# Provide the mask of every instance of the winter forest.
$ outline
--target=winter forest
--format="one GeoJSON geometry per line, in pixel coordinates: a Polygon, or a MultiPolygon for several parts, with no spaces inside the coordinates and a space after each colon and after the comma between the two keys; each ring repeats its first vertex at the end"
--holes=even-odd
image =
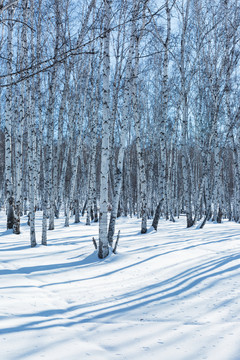
{"type": "Polygon", "coordinates": [[[87,360],[159,360],[239,360],[240,316],[239,285],[240,251],[240,2],[235,0],[0,0],[0,358],[4,360],[87,360]]]}
{"type": "Polygon", "coordinates": [[[239,122],[240,118],[239,60],[240,12],[238,0],[199,1],[189,0],[159,2],[148,0],[121,1],[25,0],[5,2],[0,3],[1,49],[1,70],[0,80],[1,102],[1,162],[0,166],[1,204],[7,208],[7,229],[13,229],[14,235],[21,232],[21,215],[28,212],[32,247],[36,246],[35,225],[35,210],[43,211],[41,244],[47,245],[47,229],[54,230],[54,219],[59,217],[60,210],[65,209],[65,226],[69,226],[69,216],[75,213],[75,222],[79,222],[79,214],[86,212],[86,224],[99,220],[99,258],[106,257],[112,244],[117,217],[131,215],[141,217],[141,233],[147,233],[147,219],[152,217],[152,227],[157,230],[160,215],[172,221],[181,214],[185,214],[187,228],[202,219],[201,227],[210,219],[219,223],[225,218],[239,222],[240,216],[239,122]],[[108,211],[112,215],[108,223],[108,211]]]}

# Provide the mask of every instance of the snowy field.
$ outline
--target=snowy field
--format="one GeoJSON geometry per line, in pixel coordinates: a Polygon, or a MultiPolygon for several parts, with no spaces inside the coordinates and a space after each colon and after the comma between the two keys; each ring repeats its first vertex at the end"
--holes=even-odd
{"type": "MultiPolygon", "coordinates": [[[[48,232],[49,243],[47,247],[39,245],[35,248],[29,248],[29,233],[26,216],[22,221],[22,233],[18,237],[5,230],[6,217],[1,213],[0,226],[0,360],[7,360],[83,360],[87,359],[96,360],[198,360],[202,359],[217,360],[240,360],[240,225],[228,222],[221,224],[207,224],[203,230],[185,228],[184,217],[175,223],[160,221],[158,232],[152,231],[144,235],[139,234],[140,221],[136,219],[119,219],[116,227],[122,231],[117,255],[113,254],[104,260],[99,260],[92,244],[92,236],[97,237],[98,225],[85,226],[84,222],[65,228],[63,219],[56,221],[56,230],[48,232]]],[[[37,220],[38,240],[40,244],[40,220],[37,220]]]]}

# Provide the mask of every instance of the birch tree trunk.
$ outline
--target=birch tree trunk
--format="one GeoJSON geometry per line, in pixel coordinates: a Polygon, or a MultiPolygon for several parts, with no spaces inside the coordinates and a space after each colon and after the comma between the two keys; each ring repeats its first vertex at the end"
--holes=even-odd
{"type": "MultiPolygon", "coordinates": [[[[37,66],[36,85],[35,83],[36,101],[38,121],[36,125],[37,129],[37,133],[36,152],[36,166],[35,170],[36,172],[35,176],[38,187],[35,192],[35,198],[36,204],[42,197],[42,193],[40,189],[44,186],[41,183],[41,164],[43,164],[43,123],[42,96],[41,85],[42,81],[42,77],[40,73],[39,65],[37,66]]],[[[37,22],[37,27],[36,32],[37,30],[36,41],[36,64],[40,64],[41,56],[41,50],[42,20],[41,14],[42,4],[42,0],[38,0],[38,6],[37,11],[39,15],[37,22]]],[[[42,202],[38,204],[38,208],[42,210],[42,202]]]]}
{"type": "MultiPolygon", "coordinates": [[[[49,210],[48,214],[49,216],[49,225],[48,229],[53,231],[54,227],[55,205],[54,173],[54,160],[56,160],[54,156],[53,150],[54,134],[54,111],[55,99],[56,95],[55,94],[57,82],[57,65],[55,65],[53,69],[52,76],[49,89],[49,101],[47,114],[48,120],[48,135],[47,150],[49,165],[47,171],[48,192],[49,210]]],[[[60,26],[61,22],[60,7],[59,0],[55,0],[55,12],[56,34],[54,54],[54,58],[57,59],[59,43],[60,43],[60,26]]]]}
{"type": "MultiPolygon", "coordinates": [[[[59,189],[60,167],[60,162],[61,150],[63,146],[63,130],[64,114],[67,109],[66,104],[67,104],[69,89],[69,81],[72,65],[71,63],[65,63],[65,73],[64,86],[59,110],[58,121],[58,136],[57,147],[56,151],[54,155],[53,170],[53,185],[52,200],[51,200],[55,207],[55,212],[56,218],[59,218],[60,206],[61,206],[57,201],[59,194],[59,190],[62,191],[64,187],[62,183],[62,189],[59,189]]],[[[71,125],[70,127],[70,137],[69,141],[66,146],[67,150],[67,159],[68,157],[68,152],[70,145],[72,142],[72,136],[71,125]]],[[[64,162],[67,161],[65,154],[64,158],[64,162]]],[[[70,116],[71,120],[72,120],[73,116],[70,116]]]]}
{"type": "MultiPolygon", "coordinates": [[[[31,90],[33,87],[34,79],[28,79],[27,82],[27,92],[26,92],[28,100],[28,152],[29,158],[28,162],[29,178],[29,212],[30,234],[30,239],[31,247],[35,247],[37,244],[36,240],[35,223],[35,201],[36,181],[36,177],[37,173],[36,168],[37,164],[36,155],[36,136],[35,111],[36,113],[35,95],[33,89],[31,90]]],[[[31,21],[31,25],[33,28],[34,16],[34,1],[30,0],[31,21]]],[[[34,60],[34,51],[33,53],[34,48],[33,33],[31,33],[31,59],[34,60]]]]}
{"type": "MultiPolygon", "coordinates": [[[[78,113],[79,105],[76,101],[76,106],[75,111],[76,112],[72,115],[76,117],[78,135],[77,133],[77,140],[74,154],[72,157],[72,175],[70,181],[69,190],[69,194],[66,206],[65,217],[65,227],[69,226],[69,215],[70,209],[73,205],[73,200],[74,192],[77,191],[76,186],[77,173],[80,154],[81,154],[82,138],[82,127],[85,114],[86,103],[87,99],[88,89],[89,83],[90,73],[88,70],[87,75],[85,81],[84,91],[82,104],[81,109],[81,114],[78,113]]],[[[87,68],[89,71],[91,65],[90,60],[88,65],[87,63],[87,68]]],[[[78,98],[77,96],[76,99],[78,98]]]]}
{"type": "Polygon", "coordinates": [[[109,52],[110,38],[110,24],[111,4],[111,0],[104,0],[104,23],[103,46],[103,89],[102,102],[103,100],[102,109],[103,118],[102,123],[102,141],[101,154],[100,197],[100,204],[99,227],[99,240],[98,255],[100,259],[104,258],[109,255],[108,236],[108,183],[109,161],[109,129],[110,111],[109,107],[110,99],[109,93],[110,63],[110,56],[109,52]]]}
{"type": "MultiPolygon", "coordinates": [[[[85,111],[87,96],[90,72],[87,71],[84,90],[83,100],[81,108],[81,116],[79,113],[79,104],[76,103],[75,111],[73,115],[76,117],[76,124],[78,133],[77,136],[77,141],[72,161],[72,175],[70,181],[70,192],[68,198],[65,203],[65,226],[69,226],[69,216],[70,208],[73,204],[74,191],[78,192],[76,188],[75,190],[77,176],[78,164],[81,151],[81,146],[82,138],[81,140],[82,130],[82,123],[85,115],[85,111]]],[[[78,46],[81,46],[88,27],[87,23],[88,23],[91,12],[94,10],[96,0],[92,0],[89,5],[83,20],[79,37],[77,42],[78,46]]],[[[89,71],[91,63],[89,58],[87,65],[89,71]]],[[[79,81],[79,74],[77,74],[77,78],[79,81]]]]}
{"type": "Polygon", "coordinates": [[[136,27],[137,9],[137,4],[136,0],[135,0],[133,6],[133,10],[132,25],[130,41],[128,53],[125,70],[124,93],[123,105],[122,114],[121,131],[119,149],[116,169],[116,173],[114,177],[114,186],[112,207],[110,220],[109,224],[108,235],[108,241],[110,246],[112,246],[118,209],[120,195],[123,175],[123,166],[124,156],[127,140],[128,120],[129,112],[130,94],[132,70],[132,61],[134,53],[134,47],[136,27]]]}
{"type": "Polygon", "coordinates": [[[147,232],[147,188],[145,168],[143,149],[141,145],[140,138],[140,120],[141,120],[139,112],[138,95],[137,84],[139,68],[139,48],[138,50],[139,42],[139,38],[135,37],[135,56],[134,71],[132,87],[132,96],[133,112],[134,122],[136,137],[136,144],[137,156],[139,168],[140,191],[141,205],[141,216],[142,220],[141,225],[141,232],[142,234],[147,232]]]}
{"type": "MultiPolygon", "coordinates": [[[[90,100],[92,105],[92,109],[90,123],[90,132],[91,140],[90,149],[91,155],[90,155],[89,178],[89,184],[87,198],[87,209],[86,226],[91,224],[90,218],[91,219],[97,222],[98,220],[98,216],[96,211],[96,216],[95,220],[94,220],[93,211],[97,197],[96,192],[96,162],[97,140],[98,114],[100,104],[99,99],[99,92],[101,72],[102,60],[102,38],[100,41],[100,48],[99,52],[100,54],[98,62],[92,58],[91,67],[91,72],[92,72],[90,80],[91,92],[90,100]],[[94,74],[96,69],[98,69],[96,80],[94,82],[94,74]]],[[[93,40],[92,47],[92,53],[95,49],[95,40],[96,34],[93,28],[92,35],[93,40]]],[[[92,18],[93,22],[95,19],[95,11],[93,11],[92,18]]]]}
{"type": "MultiPolygon", "coordinates": [[[[5,177],[6,197],[7,219],[7,229],[12,229],[14,222],[14,216],[13,207],[14,203],[13,194],[12,171],[12,143],[11,139],[12,123],[12,93],[11,86],[8,86],[6,91],[5,120],[5,177]]],[[[12,78],[10,74],[12,73],[12,62],[13,54],[12,45],[13,23],[12,19],[13,13],[13,9],[11,6],[8,10],[8,23],[7,30],[7,54],[8,58],[7,63],[7,72],[9,75],[7,78],[10,84],[12,78]]]]}
{"type": "MultiPolygon", "coordinates": [[[[16,125],[17,129],[16,140],[16,153],[15,158],[16,180],[16,192],[15,201],[13,233],[18,234],[20,233],[20,215],[21,211],[22,189],[22,184],[23,180],[22,175],[23,170],[22,157],[22,145],[24,119],[27,123],[29,94],[28,93],[29,88],[26,88],[26,83],[24,82],[20,84],[20,105],[19,103],[20,111],[20,115],[18,123],[16,125]],[[24,111],[26,106],[26,112],[24,111]]],[[[20,58],[20,68],[23,72],[25,67],[26,69],[28,65],[27,59],[28,57],[27,29],[26,25],[22,25],[21,37],[20,58]]],[[[23,23],[26,24],[28,21],[28,1],[26,0],[22,2],[23,23]]]]}
{"type": "Polygon", "coordinates": [[[185,209],[187,221],[187,227],[191,227],[194,223],[192,215],[191,190],[191,185],[192,187],[190,176],[190,165],[188,161],[187,146],[188,124],[188,114],[189,110],[188,101],[188,92],[186,82],[186,61],[185,57],[186,49],[186,31],[189,19],[189,14],[190,0],[187,0],[186,7],[186,11],[182,13],[183,22],[182,22],[181,45],[181,52],[180,59],[181,65],[180,69],[181,79],[181,94],[182,116],[182,137],[181,156],[182,172],[184,193],[185,209]]]}
{"type": "Polygon", "coordinates": [[[68,123],[67,131],[68,137],[67,142],[65,146],[60,174],[60,178],[58,186],[58,190],[56,210],[57,214],[59,215],[63,199],[63,197],[65,189],[65,185],[67,166],[69,155],[70,150],[73,146],[74,124],[74,120],[76,115],[77,109],[78,103],[77,105],[77,100],[79,100],[77,96],[74,96],[75,100],[73,101],[69,104],[68,123]]]}
{"type": "MultiPolygon", "coordinates": [[[[166,197],[167,193],[166,188],[167,184],[166,177],[166,134],[165,136],[167,120],[168,112],[168,76],[169,54],[169,45],[171,30],[171,15],[168,0],[167,0],[165,4],[166,13],[167,17],[167,33],[165,41],[163,42],[164,48],[163,72],[162,93],[163,98],[162,109],[162,114],[160,124],[160,144],[161,158],[159,179],[160,183],[160,200],[157,206],[152,224],[152,227],[157,230],[161,209],[163,205],[165,199],[165,206],[168,199],[166,197]]],[[[155,30],[158,32],[158,29],[155,30]]]]}
{"type": "MultiPolygon", "coordinates": [[[[53,166],[53,147],[54,125],[54,111],[55,95],[57,76],[57,67],[55,63],[52,72],[51,77],[49,81],[49,93],[47,113],[46,115],[47,119],[47,139],[46,148],[45,171],[44,181],[43,210],[42,235],[42,244],[47,246],[47,219],[49,216],[49,230],[54,230],[54,211],[53,194],[52,196],[53,188],[53,176],[52,172],[53,166]]],[[[54,59],[58,58],[57,57],[60,37],[60,22],[59,5],[58,0],[55,0],[55,10],[56,32],[54,54],[54,59]]]]}

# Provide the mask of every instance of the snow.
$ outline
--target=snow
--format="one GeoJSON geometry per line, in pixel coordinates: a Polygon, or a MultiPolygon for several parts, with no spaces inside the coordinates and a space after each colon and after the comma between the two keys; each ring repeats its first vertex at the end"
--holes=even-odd
{"type": "MultiPolygon", "coordinates": [[[[64,228],[64,218],[57,220],[55,230],[48,232],[48,247],[39,245],[35,248],[30,248],[29,232],[26,216],[22,220],[22,234],[15,235],[5,230],[6,218],[2,211],[0,220],[0,360],[35,360],[39,359],[54,360],[89,360],[140,360],[144,359],[181,360],[240,360],[240,354],[240,225],[227,221],[222,224],[207,223],[204,229],[186,229],[184,216],[174,224],[161,219],[158,232],[151,230],[146,234],[140,235],[140,220],[133,218],[122,218],[118,220],[116,232],[121,229],[118,251],[116,255],[112,254],[104,260],[99,260],[93,246],[92,237],[98,237],[98,223],[86,226],[83,218],[80,224],[71,223],[69,228],[64,228]]],[[[41,232],[41,213],[37,217],[37,239],[40,244],[41,232]]]]}

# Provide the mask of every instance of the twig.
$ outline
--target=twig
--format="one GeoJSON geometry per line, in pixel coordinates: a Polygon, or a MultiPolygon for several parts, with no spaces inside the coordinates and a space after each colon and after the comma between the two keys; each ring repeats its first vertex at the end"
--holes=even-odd
{"type": "Polygon", "coordinates": [[[92,239],[95,249],[97,249],[97,243],[94,237],[92,239]]]}
{"type": "Polygon", "coordinates": [[[117,237],[113,251],[114,254],[116,254],[116,252],[119,240],[120,236],[120,231],[119,229],[117,237]]]}

